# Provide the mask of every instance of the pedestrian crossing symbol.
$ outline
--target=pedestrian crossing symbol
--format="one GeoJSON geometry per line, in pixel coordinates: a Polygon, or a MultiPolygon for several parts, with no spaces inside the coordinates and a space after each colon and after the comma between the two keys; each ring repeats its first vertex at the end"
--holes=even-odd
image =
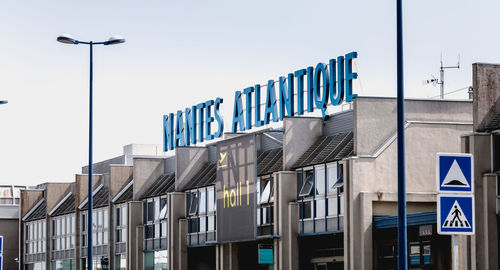
{"type": "Polygon", "coordinates": [[[472,195],[438,195],[438,233],[441,234],[474,234],[474,201],[472,195]]]}
{"type": "Polygon", "coordinates": [[[447,154],[439,153],[437,160],[437,188],[438,192],[473,192],[473,177],[472,154],[447,154]]]}

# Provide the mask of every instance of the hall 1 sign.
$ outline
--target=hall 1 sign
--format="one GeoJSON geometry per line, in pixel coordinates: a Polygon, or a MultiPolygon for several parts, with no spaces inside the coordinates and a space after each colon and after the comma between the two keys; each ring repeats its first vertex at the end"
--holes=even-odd
{"type": "Polygon", "coordinates": [[[256,235],[256,228],[255,215],[256,211],[255,202],[255,180],[256,172],[255,134],[249,134],[222,141],[217,144],[217,176],[216,187],[217,209],[217,241],[221,243],[255,240],[256,235]]]}
{"type": "MultiPolygon", "coordinates": [[[[277,88],[274,79],[268,80],[267,84],[263,87],[259,84],[235,91],[231,127],[231,132],[243,131],[266,125],[272,122],[282,121],[285,116],[304,115],[305,111],[312,112],[316,109],[321,110],[324,119],[328,116],[326,110],[328,105],[338,106],[344,102],[351,102],[357,95],[353,93],[353,81],[358,77],[357,73],[352,70],[353,60],[357,58],[357,52],[351,52],[343,56],[339,56],[335,59],[330,59],[328,63],[319,63],[314,67],[312,66],[297,70],[279,78],[277,88]],[[264,111],[261,111],[261,88],[265,93],[264,111]],[[276,96],[276,88],[280,89],[276,96]]],[[[177,147],[190,145],[222,137],[224,128],[224,122],[221,112],[222,98],[218,98],[199,103],[178,111],[163,116],[163,145],[164,151],[173,150],[177,147]]]]}

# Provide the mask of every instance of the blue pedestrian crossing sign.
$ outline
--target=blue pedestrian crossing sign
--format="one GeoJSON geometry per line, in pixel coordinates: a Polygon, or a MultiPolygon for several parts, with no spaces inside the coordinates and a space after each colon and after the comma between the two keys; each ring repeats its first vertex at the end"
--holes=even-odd
{"type": "Polygon", "coordinates": [[[459,235],[471,235],[475,233],[474,212],[474,200],[473,195],[440,195],[438,197],[438,209],[437,213],[438,223],[437,230],[438,228],[438,234],[459,235]]]}
{"type": "Polygon", "coordinates": [[[436,170],[437,178],[437,191],[439,192],[462,193],[460,192],[473,193],[473,179],[474,175],[473,170],[473,161],[472,154],[438,153],[436,170]]]}

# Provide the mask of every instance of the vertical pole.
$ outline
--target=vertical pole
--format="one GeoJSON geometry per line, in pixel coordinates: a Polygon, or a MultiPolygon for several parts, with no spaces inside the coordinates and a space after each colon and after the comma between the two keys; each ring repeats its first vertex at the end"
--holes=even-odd
{"type": "Polygon", "coordinates": [[[94,42],[90,41],[90,69],[89,92],[89,162],[88,185],[88,224],[87,228],[88,242],[88,252],[87,250],[88,265],[87,269],[93,269],[93,231],[93,220],[92,216],[93,208],[93,164],[92,159],[93,126],[93,43],[94,42]]]}
{"type": "Polygon", "coordinates": [[[444,99],[444,68],[442,63],[441,61],[440,76],[440,98],[443,99],[444,99]]]}
{"type": "Polygon", "coordinates": [[[403,69],[403,38],[402,15],[402,0],[397,0],[397,112],[398,164],[398,269],[400,270],[407,269],[407,238],[406,201],[405,178],[405,166],[404,121],[404,92],[403,69]]]}
{"type": "Polygon", "coordinates": [[[453,259],[453,268],[454,270],[458,270],[459,268],[459,259],[458,242],[458,235],[454,235],[451,237],[453,237],[452,241],[453,247],[453,255],[452,253],[453,259]]]}

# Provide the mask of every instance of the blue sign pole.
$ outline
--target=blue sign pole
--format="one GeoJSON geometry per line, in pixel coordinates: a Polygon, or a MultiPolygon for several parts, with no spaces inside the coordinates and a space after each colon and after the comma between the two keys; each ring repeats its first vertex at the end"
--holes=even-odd
{"type": "Polygon", "coordinates": [[[406,204],[405,173],[405,154],[404,131],[404,94],[403,61],[403,37],[402,14],[402,0],[397,0],[397,111],[398,161],[398,269],[400,270],[407,269],[407,227],[406,204]]]}
{"type": "Polygon", "coordinates": [[[93,251],[92,247],[93,239],[93,226],[92,224],[93,220],[92,216],[93,206],[93,165],[92,161],[93,125],[93,43],[94,42],[90,41],[90,68],[89,91],[89,162],[88,185],[88,223],[87,227],[88,243],[88,249],[87,253],[88,261],[88,269],[92,269],[93,259],[93,251]]]}

